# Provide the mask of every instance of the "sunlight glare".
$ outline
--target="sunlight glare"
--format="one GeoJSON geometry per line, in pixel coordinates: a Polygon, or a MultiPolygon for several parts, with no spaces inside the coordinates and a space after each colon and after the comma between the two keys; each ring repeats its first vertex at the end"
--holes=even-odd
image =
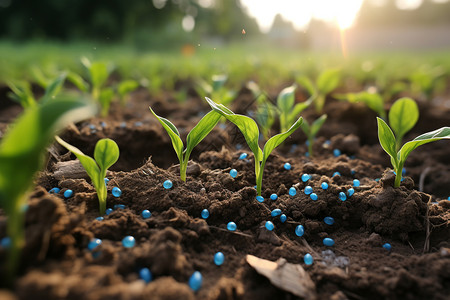
{"type": "Polygon", "coordinates": [[[251,16],[255,17],[262,31],[268,32],[276,15],[279,14],[286,20],[291,21],[296,29],[300,30],[304,30],[312,18],[319,19],[330,22],[335,22],[341,29],[345,29],[351,26],[362,4],[363,0],[348,0],[344,1],[328,0],[317,0],[313,1],[301,0],[282,0],[272,1],[250,0],[241,0],[243,6],[247,8],[248,12],[251,16]]]}

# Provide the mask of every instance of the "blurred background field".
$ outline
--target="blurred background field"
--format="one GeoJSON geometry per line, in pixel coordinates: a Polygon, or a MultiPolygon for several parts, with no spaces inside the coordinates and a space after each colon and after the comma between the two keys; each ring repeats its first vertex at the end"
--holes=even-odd
{"type": "Polygon", "coordinates": [[[409,80],[413,77],[425,77],[437,84],[437,90],[445,91],[450,69],[450,0],[354,0],[342,1],[326,0],[314,1],[200,0],[111,0],[107,1],[9,0],[0,0],[0,83],[10,80],[35,80],[35,69],[50,77],[67,70],[87,75],[79,59],[86,57],[93,61],[107,61],[117,77],[134,79],[151,90],[173,89],[178,81],[202,79],[209,80],[213,74],[227,74],[229,88],[240,88],[246,81],[254,80],[266,89],[288,84],[301,74],[313,77],[328,68],[338,68],[342,70],[346,90],[357,91],[372,83],[382,88],[393,80],[409,80]]]}

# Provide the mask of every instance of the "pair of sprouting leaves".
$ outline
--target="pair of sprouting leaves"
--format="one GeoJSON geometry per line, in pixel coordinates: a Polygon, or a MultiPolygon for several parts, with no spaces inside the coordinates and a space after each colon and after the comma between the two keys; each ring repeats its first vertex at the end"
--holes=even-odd
{"type": "Polygon", "coordinates": [[[402,147],[402,140],[404,135],[413,128],[417,121],[419,116],[419,113],[417,105],[414,100],[407,98],[401,98],[393,104],[389,112],[389,122],[391,126],[390,128],[383,119],[377,117],[378,127],[378,135],[381,146],[391,158],[391,163],[396,173],[396,178],[394,186],[397,187],[400,185],[402,170],[405,162],[410,153],[415,149],[420,146],[427,143],[444,139],[450,139],[450,127],[444,127],[421,135],[406,143],[402,147]]]}
{"type": "Polygon", "coordinates": [[[102,139],[97,142],[94,152],[94,159],[86,155],[79,149],[69,144],[57,136],[55,138],[57,142],[73,153],[78,159],[84,168],[91,180],[96,190],[99,201],[99,209],[101,215],[105,214],[107,193],[106,187],[104,179],[107,171],[114,163],[116,163],[119,157],[119,149],[116,143],[110,139],[102,139]]]}

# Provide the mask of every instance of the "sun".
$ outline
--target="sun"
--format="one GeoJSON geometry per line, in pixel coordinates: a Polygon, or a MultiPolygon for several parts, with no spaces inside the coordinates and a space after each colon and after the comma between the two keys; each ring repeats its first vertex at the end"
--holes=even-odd
{"type": "Polygon", "coordinates": [[[267,32],[270,28],[274,18],[278,13],[287,20],[291,21],[296,28],[300,30],[305,29],[312,18],[319,19],[330,22],[334,22],[340,29],[346,29],[351,27],[358,12],[362,4],[363,0],[348,0],[344,1],[330,0],[316,0],[312,1],[306,0],[282,0],[272,1],[250,0],[241,0],[243,6],[247,8],[248,12],[251,16],[255,17],[262,31],[267,32]]]}

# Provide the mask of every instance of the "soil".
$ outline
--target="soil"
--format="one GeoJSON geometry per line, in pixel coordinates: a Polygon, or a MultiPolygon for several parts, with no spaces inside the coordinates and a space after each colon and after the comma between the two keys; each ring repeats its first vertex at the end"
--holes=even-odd
{"type": "MultiPolygon", "coordinates": [[[[306,157],[305,135],[299,130],[272,153],[265,167],[262,194],[266,200],[262,203],[256,201],[254,160],[242,137],[232,124],[220,123],[192,154],[186,182],[180,181],[176,156],[166,132],[148,110],[149,105],[160,115],[169,119],[179,128],[183,139],[208,109],[208,105],[192,94],[185,104],[152,96],[146,90],[138,90],[125,108],[114,104],[108,117],[91,119],[72,126],[60,136],[91,156],[97,139],[108,137],[116,141],[121,151],[119,160],[108,175],[108,207],[124,203],[125,209],[116,209],[99,222],[98,202],[94,188],[86,177],[56,180],[54,175],[56,163],[75,159],[65,149],[55,144],[45,170],[39,174],[26,215],[26,246],[23,252],[20,274],[12,287],[0,289],[0,299],[298,299],[294,295],[274,285],[246,262],[246,254],[273,261],[283,258],[304,268],[314,283],[311,299],[449,299],[450,291],[450,194],[450,161],[448,141],[438,142],[423,146],[411,154],[406,164],[405,178],[400,188],[393,188],[394,177],[387,156],[378,144],[375,114],[365,107],[328,99],[325,111],[329,116],[314,145],[315,157],[306,157]],[[196,293],[188,287],[188,280],[195,270],[202,272],[203,284],[196,293]],[[362,183],[346,201],[339,200],[338,194],[351,188],[355,177],[362,183]],[[139,279],[138,270],[144,267],[151,269],[153,280],[147,284],[139,279]],[[121,241],[127,234],[136,237],[134,248],[123,248],[121,241]],[[213,256],[218,250],[225,254],[225,263],[219,267],[213,263],[213,256]],[[88,242],[94,237],[102,239],[103,243],[92,252],[87,249],[88,242]],[[302,192],[307,185],[312,186],[319,199],[314,201],[302,192]],[[284,224],[270,213],[277,207],[288,217],[284,224]],[[307,252],[314,257],[311,267],[304,264],[303,257],[307,252]],[[113,186],[121,187],[122,195],[116,199],[110,192],[113,186]],[[301,224],[305,229],[304,237],[297,237],[294,229],[301,224]],[[333,247],[324,246],[322,241],[326,236],[336,241],[333,247]],[[237,224],[236,232],[227,231],[226,226],[231,220],[237,224]],[[163,182],[169,178],[174,184],[170,190],[163,189],[163,182]],[[63,191],[72,189],[75,196],[64,200],[63,191]],[[145,220],[139,215],[146,208],[153,214],[145,220]],[[334,225],[328,225],[322,220],[329,215],[335,219],[334,225]],[[304,172],[313,176],[305,184],[300,178],[304,172]],[[264,225],[269,219],[276,228],[269,232],[264,225]],[[206,208],[211,214],[206,220],[201,217],[201,211],[206,208]],[[62,189],[57,195],[48,192],[54,186],[62,189]],[[296,186],[297,195],[289,196],[288,189],[296,186]],[[230,176],[229,171],[234,168],[239,172],[235,179],[230,176]],[[342,155],[335,157],[332,149],[341,149],[342,155]],[[382,247],[384,242],[392,245],[391,252],[382,247]],[[273,193],[279,194],[275,202],[268,197],[273,193]],[[329,184],[327,191],[321,188],[322,181],[329,184]],[[240,153],[248,153],[247,159],[239,159],[240,153]],[[291,163],[291,170],[285,170],[283,164],[291,163]]],[[[450,124],[450,109],[420,104],[420,121],[404,139],[450,124]]],[[[5,100],[0,108],[0,133],[21,111],[19,106],[5,100]]],[[[234,104],[233,111],[242,113],[252,108],[252,94],[243,88],[234,104]]],[[[5,236],[6,216],[0,213],[0,238],[5,236]]],[[[309,108],[302,115],[310,121],[318,116],[309,108]]],[[[0,262],[3,267],[7,258],[5,249],[0,248],[0,262]]],[[[7,91],[3,87],[0,97],[7,91]]]]}

